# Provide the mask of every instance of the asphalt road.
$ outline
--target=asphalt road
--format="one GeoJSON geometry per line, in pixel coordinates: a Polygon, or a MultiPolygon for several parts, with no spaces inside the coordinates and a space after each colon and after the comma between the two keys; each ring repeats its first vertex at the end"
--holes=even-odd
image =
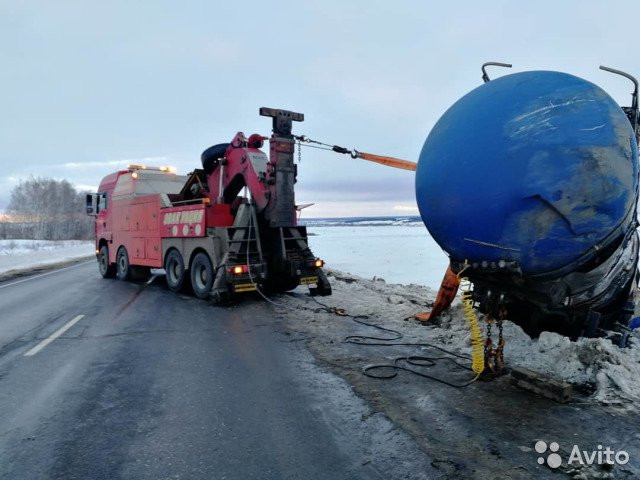
{"type": "Polygon", "coordinates": [[[149,284],[100,279],[94,261],[44,274],[0,283],[0,479],[110,479],[127,478],[250,479],[437,478],[438,474],[413,440],[378,414],[373,413],[344,381],[317,366],[301,338],[282,327],[272,307],[253,298],[227,309],[213,307],[193,297],[173,294],[164,287],[161,276],[149,284]]]}

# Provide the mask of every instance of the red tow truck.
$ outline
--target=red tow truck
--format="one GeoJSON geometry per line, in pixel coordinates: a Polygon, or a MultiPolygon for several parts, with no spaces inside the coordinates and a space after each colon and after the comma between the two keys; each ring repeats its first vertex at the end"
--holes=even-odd
{"type": "Polygon", "coordinates": [[[297,171],[294,159],[293,121],[303,121],[304,114],[262,107],[259,114],[273,118],[269,157],[261,149],[267,138],[255,133],[247,138],[239,131],[230,142],[211,146],[201,155],[202,167],[185,176],[177,175],[172,168],[134,165],[106,176],[101,182],[97,193],[87,195],[87,213],[95,217],[96,254],[101,275],[126,280],[134,276],[148,276],[151,269],[165,269],[167,286],[174,291],[182,291],[190,286],[196,296],[211,299],[215,303],[226,302],[238,293],[259,290],[263,292],[281,292],[291,290],[300,285],[308,285],[312,295],[331,295],[331,287],[323,270],[324,262],[314,256],[309,248],[306,227],[298,225],[294,193],[297,171]]]}

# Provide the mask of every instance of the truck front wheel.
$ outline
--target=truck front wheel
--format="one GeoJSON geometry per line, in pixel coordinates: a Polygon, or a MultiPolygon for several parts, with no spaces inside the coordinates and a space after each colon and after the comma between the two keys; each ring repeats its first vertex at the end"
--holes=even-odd
{"type": "Polygon", "coordinates": [[[198,252],[194,258],[191,265],[190,272],[192,289],[197,297],[203,299],[209,297],[213,285],[214,275],[212,263],[208,255],[202,252],[198,252]]]}
{"type": "Polygon", "coordinates": [[[118,280],[129,280],[131,276],[131,267],[129,261],[128,254],[125,247],[119,247],[116,258],[116,276],[118,280]]]}
{"type": "Polygon", "coordinates": [[[182,256],[178,250],[171,250],[167,255],[165,262],[166,282],[170,290],[177,292],[184,290],[188,284],[188,280],[186,278],[186,273],[182,256]]]}
{"type": "Polygon", "coordinates": [[[99,272],[103,278],[113,278],[116,272],[115,265],[109,263],[109,258],[108,247],[104,244],[99,251],[97,261],[98,259],[99,272]]]}

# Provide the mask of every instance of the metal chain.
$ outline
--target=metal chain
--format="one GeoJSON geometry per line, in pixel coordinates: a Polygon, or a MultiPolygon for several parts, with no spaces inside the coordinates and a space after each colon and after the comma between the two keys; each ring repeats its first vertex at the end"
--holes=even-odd
{"type": "Polygon", "coordinates": [[[485,316],[485,320],[487,328],[486,333],[486,338],[484,343],[485,371],[489,370],[490,372],[494,372],[494,362],[495,350],[493,346],[492,337],[492,330],[493,318],[489,312],[485,316]]]}
{"type": "Polygon", "coordinates": [[[498,345],[496,352],[496,362],[500,373],[504,368],[504,351],[505,341],[503,337],[503,322],[506,317],[507,313],[506,309],[504,305],[501,305],[498,313],[497,324],[499,330],[498,345]]]}
{"type": "Polygon", "coordinates": [[[500,375],[504,369],[504,351],[505,341],[503,335],[503,322],[507,314],[506,308],[503,305],[499,307],[497,319],[489,313],[485,314],[485,319],[487,326],[485,343],[484,347],[485,365],[485,372],[494,375],[500,375]],[[498,328],[498,337],[497,346],[495,346],[492,337],[492,327],[494,320],[498,328]]]}

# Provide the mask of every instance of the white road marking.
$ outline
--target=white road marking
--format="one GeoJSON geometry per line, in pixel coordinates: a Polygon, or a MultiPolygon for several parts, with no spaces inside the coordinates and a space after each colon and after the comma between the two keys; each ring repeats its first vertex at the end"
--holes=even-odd
{"type": "Polygon", "coordinates": [[[91,260],[84,262],[59,269],[55,270],[45,273],[29,277],[21,280],[6,284],[0,285],[0,289],[15,285],[31,280],[49,275],[60,272],[64,270],[73,268],[93,262],[95,260],[91,260]]]}
{"type": "Polygon", "coordinates": [[[37,345],[24,354],[24,356],[32,356],[36,354],[44,348],[69,329],[85,316],[82,314],[75,317],[66,324],[52,334],[37,345]]]}

